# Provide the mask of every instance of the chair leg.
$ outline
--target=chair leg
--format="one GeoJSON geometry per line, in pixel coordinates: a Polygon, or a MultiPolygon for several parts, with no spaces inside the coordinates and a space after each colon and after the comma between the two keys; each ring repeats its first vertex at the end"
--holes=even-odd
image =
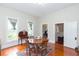
{"type": "Polygon", "coordinates": [[[21,46],[22,44],[22,38],[21,40],[21,46]]]}
{"type": "Polygon", "coordinates": [[[19,38],[18,40],[18,45],[19,43],[19,38]]]}
{"type": "Polygon", "coordinates": [[[31,56],[31,50],[29,48],[29,56],[31,56]]]}
{"type": "Polygon", "coordinates": [[[19,43],[22,44],[22,39],[18,39],[18,45],[19,43]]]}

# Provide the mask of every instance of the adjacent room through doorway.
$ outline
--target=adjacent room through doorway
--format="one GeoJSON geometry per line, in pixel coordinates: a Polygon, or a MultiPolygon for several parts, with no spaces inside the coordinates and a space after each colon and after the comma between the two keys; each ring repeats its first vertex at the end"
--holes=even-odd
{"type": "Polygon", "coordinates": [[[62,44],[64,43],[64,23],[59,23],[55,24],[55,43],[62,44]]]}

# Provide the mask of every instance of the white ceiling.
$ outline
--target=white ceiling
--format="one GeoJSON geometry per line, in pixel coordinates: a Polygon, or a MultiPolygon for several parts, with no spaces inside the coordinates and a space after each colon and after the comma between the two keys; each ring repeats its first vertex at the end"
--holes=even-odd
{"type": "Polygon", "coordinates": [[[54,12],[61,9],[65,8],[71,5],[74,5],[71,3],[53,3],[41,4],[27,3],[0,3],[1,6],[3,6],[15,9],[19,11],[24,12],[30,14],[34,16],[40,16],[38,17],[44,16],[52,12],[54,12]]]}

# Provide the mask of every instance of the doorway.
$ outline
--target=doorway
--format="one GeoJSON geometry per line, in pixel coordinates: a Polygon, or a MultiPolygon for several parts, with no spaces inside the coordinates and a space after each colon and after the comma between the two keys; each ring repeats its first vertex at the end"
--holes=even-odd
{"type": "Polygon", "coordinates": [[[64,40],[64,23],[59,23],[55,24],[55,43],[60,44],[62,44],[63,46],[64,40]]]}
{"type": "Polygon", "coordinates": [[[48,25],[46,24],[42,24],[42,37],[44,38],[48,38],[48,25]]]}

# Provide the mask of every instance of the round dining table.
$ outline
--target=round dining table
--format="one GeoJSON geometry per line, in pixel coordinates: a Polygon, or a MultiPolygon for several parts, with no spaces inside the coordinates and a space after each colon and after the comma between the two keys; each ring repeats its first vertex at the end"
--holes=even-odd
{"type": "Polygon", "coordinates": [[[38,56],[39,51],[38,53],[39,47],[41,47],[44,42],[49,40],[46,38],[38,38],[40,39],[34,38],[30,38],[32,39],[28,39],[30,44],[32,44],[35,48],[36,53],[38,56]]]}

